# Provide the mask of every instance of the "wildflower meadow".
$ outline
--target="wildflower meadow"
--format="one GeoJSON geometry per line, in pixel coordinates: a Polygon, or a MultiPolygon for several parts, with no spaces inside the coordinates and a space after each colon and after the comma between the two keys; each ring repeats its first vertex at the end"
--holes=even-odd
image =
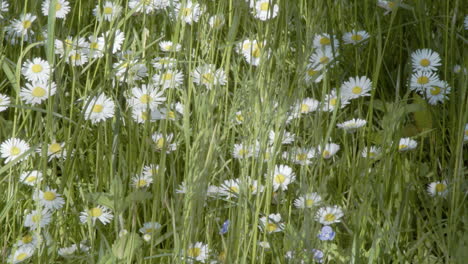
{"type": "Polygon", "coordinates": [[[87,263],[96,264],[127,263],[206,263],[210,264],[325,263],[468,263],[467,207],[468,181],[468,2],[459,0],[18,0],[0,0],[0,263],[87,263]]]}

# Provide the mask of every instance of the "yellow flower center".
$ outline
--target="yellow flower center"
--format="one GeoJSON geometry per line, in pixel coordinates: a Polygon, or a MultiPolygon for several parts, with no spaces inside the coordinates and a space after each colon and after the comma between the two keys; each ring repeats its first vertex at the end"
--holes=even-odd
{"type": "Polygon", "coordinates": [[[429,78],[426,76],[422,76],[417,79],[417,83],[423,85],[428,83],[429,82],[429,78]]]}
{"type": "Polygon", "coordinates": [[[252,51],[252,56],[256,58],[259,58],[261,54],[261,51],[259,47],[257,46],[256,45],[252,51]]]}
{"type": "Polygon", "coordinates": [[[202,78],[203,82],[211,84],[214,83],[214,79],[215,79],[213,74],[211,73],[206,73],[202,75],[202,78]]]}
{"type": "Polygon", "coordinates": [[[310,109],[309,105],[305,104],[301,104],[301,113],[305,113],[309,111],[310,109]]]}
{"type": "Polygon", "coordinates": [[[387,3],[389,8],[392,9],[394,9],[396,7],[396,3],[394,2],[389,2],[387,3]]]}
{"type": "Polygon", "coordinates": [[[314,203],[314,200],[310,199],[306,199],[305,203],[306,207],[312,207],[314,203]]]}
{"type": "Polygon", "coordinates": [[[190,8],[184,8],[182,12],[182,15],[185,16],[190,16],[192,12],[192,9],[190,8]]]}
{"type": "Polygon", "coordinates": [[[324,56],[320,58],[319,61],[321,64],[325,64],[329,62],[330,59],[328,57],[324,56]]]}
{"type": "Polygon", "coordinates": [[[36,87],[32,90],[31,94],[32,96],[37,97],[41,97],[45,96],[47,92],[46,91],[44,88],[40,87],[36,87]]]}
{"type": "Polygon", "coordinates": [[[92,217],[100,217],[103,213],[102,209],[101,209],[97,207],[93,208],[89,210],[89,215],[92,217]]]}
{"type": "Polygon", "coordinates": [[[429,60],[424,58],[425,59],[420,60],[420,65],[424,67],[426,67],[430,65],[430,61],[429,60]]]}
{"type": "Polygon", "coordinates": [[[408,145],[402,144],[399,145],[399,150],[402,150],[408,148],[408,145]]]}
{"type": "Polygon", "coordinates": [[[193,247],[195,248],[189,248],[187,253],[189,257],[195,258],[201,255],[201,249],[197,247],[193,247]]]}
{"type": "Polygon", "coordinates": [[[34,73],[38,73],[43,71],[43,67],[39,64],[34,64],[31,69],[32,69],[33,74],[34,73]]]}
{"type": "Polygon", "coordinates": [[[323,45],[329,45],[331,44],[331,40],[330,39],[326,37],[322,37],[320,40],[320,44],[323,45]]]}
{"type": "Polygon", "coordinates": [[[25,180],[25,181],[30,183],[36,181],[37,177],[35,176],[28,176],[25,180]]]}
{"type": "Polygon", "coordinates": [[[29,29],[31,27],[32,23],[32,22],[28,20],[24,20],[22,24],[24,29],[29,29]]]}
{"type": "Polygon", "coordinates": [[[303,161],[307,160],[307,154],[301,153],[302,154],[298,154],[297,153],[296,158],[298,161],[303,161]]]}
{"type": "Polygon", "coordinates": [[[232,186],[228,188],[230,189],[229,190],[234,193],[239,193],[239,188],[236,186],[232,186]]]}
{"type": "Polygon", "coordinates": [[[436,86],[432,86],[434,87],[431,87],[430,91],[431,95],[439,95],[441,92],[442,91],[441,87],[436,86]]]}
{"type": "Polygon", "coordinates": [[[143,187],[147,185],[147,181],[143,179],[142,179],[138,180],[138,181],[136,185],[137,188],[139,188],[143,187]]]}
{"type": "Polygon", "coordinates": [[[20,261],[21,261],[25,260],[28,256],[28,254],[23,252],[17,255],[15,260],[20,261]]]}
{"type": "Polygon", "coordinates": [[[40,222],[40,221],[42,217],[43,216],[39,213],[36,213],[38,214],[32,216],[31,221],[32,219],[32,222],[36,223],[40,222]]]}
{"type": "Polygon", "coordinates": [[[164,138],[160,137],[162,138],[159,138],[156,142],[156,148],[158,149],[162,149],[164,145],[165,141],[164,138]]]}
{"type": "Polygon", "coordinates": [[[73,43],[71,39],[66,39],[64,42],[66,47],[71,47],[73,43]]]}
{"type": "Polygon", "coordinates": [[[32,236],[28,234],[29,235],[22,236],[24,237],[20,240],[25,244],[30,244],[28,243],[32,242],[33,238],[32,236]]]}
{"type": "Polygon", "coordinates": [[[61,10],[62,6],[60,3],[56,3],[55,8],[56,12],[57,11],[61,10]]]}
{"type": "Polygon", "coordinates": [[[357,86],[356,86],[352,88],[352,93],[355,94],[361,94],[363,89],[361,87],[357,86]]]}
{"type": "Polygon", "coordinates": [[[356,41],[360,41],[364,38],[359,34],[355,34],[351,36],[351,40],[356,41]]]}
{"type": "Polygon", "coordinates": [[[440,192],[438,193],[445,191],[446,189],[446,185],[442,183],[437,183],[439,184],[436,184],[435,188],[436,192],[440,192]]]}
{"type": "Polygon", "coordinates": [[[15,146],[13,146],[10,150],[10,154],[13,156],[19,155],[21,151],[20,148],[19,148],[15,146]]]}
{"type": "Polygon", "coordinates": [[[147,228],[145,231],[145,233],[149,234],[153,232],[155,230],[152,228],[147,228]]]}
{"type": "Polygon", "coordinates": [[[315,76],[318,72],[318,71],[311,69],[310,68],[307,72],[308,75],[311,76],[315,76]]]}
{"type": "Polygon", "coordinates": [[[76,61],[81,59],[81,55],[79,53],[75,53],[70,56],[70,57],[72,61],[76,61]]]}
{"type": "Polygon", "coordinates": [[[152,98],[147,94],[145,94],[140,97],[140,101],[142,104],[146,104],[152,102],[152,98]]]}
{"type": "Polygon", "coordinates": [[[93,42],[90,44],[90,48],[93,49],[98,49],[98,47],[99,47],[97,42],[93,42]]]}
{"type": "Polygon", "coordinates": [[[149,119],[149,112],[147,111],[142,111],[141,114],[141,119],[145,121],[149,119]]]}
{"type": "Polygon", "coordinates": [[[269,3],[267,2],[263,3],[260,5],[260,10],[263,11],[268,11],[269,9],[269,3]]]}
{"type": "Polygon", "coordinates": [[[92,112],[97,113],[101,113],[103,111],[104,107],[104,106],[100,104],[97,104],[93,106],[92,112]]]}
{"type": "Polygon", "coordinates": [[[236,115],[236,119],[239,123],[240,122],[244,121],[244,117],[240,114],[238,114],[236,115]]]}
{"type": "Polygon", "coordinates": [[[162,75],[162,80],[167,81],[172,80],[173,76],[173,74],[171,73],[166,73],[162,75]]]}
{"type": "Polygon", "coordinates": [[[322,154],[322,157],[325,158],[329,158],[331,154],[330,151],[326,150],[324,150],[322,154]]]}
{"type": "Polygon", "coordinates": [[[218,17],[216,17],[213,22],[213,27],[215,28],[219,28],[223,23],[222,19],[218,17]]]}
{"type": "Polygon", "coordinates": [[[279,228],[278,227],[275,223],[267,223],[266,227],[266,231],[270,233],[275,231],[279,228]]]}
{"type": "Polygon", "coordinates": [[[468,130],[465,130],[465,135],[468,136],[468,130]]]}
{"type": "Polygon", "coordinates": [[[337,98],[333,98],[329,101],[329,105],[334,106],[337,104],[337,98]]]}
{"type": "Polygon", "coordinates": [[[172,44],[168,44],[163,47],[167,50],[171,50],[172,48],[172,44]]]}
{"type": "Polygon", "coordinates": [[[243,148],[239,150],[238,153],[239,156],[246,156],[248,154],[248,150],[243,148]]]}
{"type": "Polygon", "coordinates": [[[57,153],[57,152],[61,151],[61,145],[58,143],[52,143],[49,147],[49,152],[53,153],[57,153]]]}
{"type": "Polygon", "coordinates": [[[56,196],[56,194],[52,192],[48,191],[44,192],[44,196],[43,194],[45,200],[47,201],[51,201],[55,200],[56,196]]]}
{"type": "Polygon", "coordinates": [[[377,156],[375,155],[377,154],[373,152],[369,152],[368,155],[370,158],[377,156]]]}
{"type": "Polygon", "coordinates": [[[103,12],[105,15],[109,15],[113,13],[113,11],[112,7],[105,7],[103,12]]]}
{"type": "Polygon", "coordinates": [[[176,116],[174,112],[172,111],[168,111],[167,113],[167,117],[170,119],[175,119],[176,116]]]}
{"type": "Polygon", "coordinates": [[[277,174],[274,179],[276,183],[281,184],[285,182],[286,178],[286,176],[282,174],[277,174]]]}
{"type": "Polygon", "coordinates": [[[324,216],[325,221],[330,222],[331,222],[335,221],[336,217],[334,214],[329,213],[325,215],[325,218],[324,216]]]}

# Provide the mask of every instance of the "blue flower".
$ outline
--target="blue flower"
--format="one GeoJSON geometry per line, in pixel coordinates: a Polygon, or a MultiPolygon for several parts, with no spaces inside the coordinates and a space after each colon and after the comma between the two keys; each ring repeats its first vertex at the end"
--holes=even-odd
{"type": "Polygon", "coordinates": [[[221,229],[220,230],[219,234],[221,234],[222,235],[227,233],[228,231],[229,226],[230,224],[230,220],[226,220],[223,224],[221,229]]]}
{"type": "Polygon", "coordinates": [[[335,236],[335,232],[333,230],[330,226],[324,225],[326,226],[323,226],[319,234],[318,233],[318,238],[323,241],[332,240],[333,240],[335,236]]]}
{"type": "Polygon", "coordinates": [[[313,254],[314,252],[314,257],[313,255],[314,260],[318,262],[318,263],[322,263],[323,261],[324,253],[320,250],[316,249],[312,249],[313,254]]]}

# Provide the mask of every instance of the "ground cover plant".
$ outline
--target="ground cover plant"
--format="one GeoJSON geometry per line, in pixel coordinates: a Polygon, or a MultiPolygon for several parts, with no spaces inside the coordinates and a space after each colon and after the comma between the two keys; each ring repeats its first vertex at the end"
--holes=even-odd
{"type": "Polygon", "coordinates": [[[468,3],[464,1],[406,0],[294,0],[98,0],[0,0],[0,201],[0,263],[466,263],[468,247],[466,204],[468,164],[468,52],[468,3]]]}

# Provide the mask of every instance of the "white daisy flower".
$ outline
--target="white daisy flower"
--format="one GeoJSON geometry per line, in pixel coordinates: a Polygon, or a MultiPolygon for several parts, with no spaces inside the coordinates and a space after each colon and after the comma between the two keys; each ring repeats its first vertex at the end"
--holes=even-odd
{"type": "Polygon", "coordinates": [[[205,263],[209,257],[209,250],[208,245],[201,242],[198,242],[190,244],[186,252],[187,260],[186,258],[187,263],[194,263],[197,261],[203,263],[205,263]]]}
{"type": "Polygon", "coordinates": [[[30,213],[26,215],[24,223],[24,227],[28,227],[32,230],[34,230],[40,227],[43,228],[48,225],[51,221],[52,220],[52,216],[49,210],[48,209],[45,209],[41,210],[34,210],[30,213]]]}
{"type": "Polygon", "coordinates": [[[50,67],[48,62],[39,58],[35,58],[31,61],[32,60],[27,60],[27,61],[23,63],[22,72],[22,73],[27,80],[32,81],[38,81],[47,82],[49,78],[50,71],[50,67]]]}
{"type": "Polygon", "coordinates": [[[369,157],[370,158],[374,158],[378,157],[381,153],[381,148],[376,146],[371,146],[362,150],[361,155],[361,156],[365,158],[369,157]]]}
{"type": "Polygon", "coordinates": [[[370,92],[372,88],[372,83],[369,78],[365,77],[367,76],[363,76],[361,77],[349,78],[349,80],[344,82],[341,88],[341,96],[350,100],[366,96],[370,96],[370,92]]]}
{"type": "Polygon", "coordinates": [[[258,66],[260,63],[262,56],[263,52],[264,54],[264,58],[267,59],[270,57],[271,50],[265,48],[266,44],[266,41],[260,42],[256,40],[252,40],[248,39],[241,42],[237,48],[237,51],[244,56],[244,57],[248,63],[254,66],[258,66]]]}
{"type": "Polygon", "coordinates": [[[56,189],[52,189],[48,187],[46,187],[45,191],[37,190],[34,192],[33,197],[34,200],[45,207],[45,208],[50,210],[53,211],[62,208],[65,203],[65,201],[63,197],[61,197],[61,194],[57,193],[56,189]]]}
{"type": "MultiPolygon", "coordinates": [[[[25,141],[21,139],[15,138],[11,138],[1,143],[0,148],[1,157],[6,159],[5,160],[4,162],[5,164],[16,159],[20,156],[22,155],[30,149],[29,144],[25,141]]],[[[30,155],[26,155],[26,156],[17,161],[23,160],[27,158],[30,155]]]]}
{"type": "Polygon", "coordinates": [[[242,124],[244,121],[244,117],[242,113],[242,111],[237,111],[235,114],[235,115],[234,119],[237,124],[242,124]]]}
{"type": "Polygon", "coordinates": [[[377,6],[378,6],[386,10],[387,11],[383,14],[386,15],[393,11],[397,9],[399,5],[398,4],[398,0],[392,1],[382,0],[378,0],[377,2],[377,6]]]}
{"type": "Polygon", "coordinates": [[[340,106],[340,108],[344,108],[350,102],[348,97],[342,97],[344,96],[338,97],[338,96],[335,89],[333,89],[329,94],[325,95],[324,99],[322,102],[322,111],[324,111],[333,112],[336,107],[340,106]]]}
{"type": "Polygon", "coordinates": [[[105,39],[102,37],[90,36],[88,37],[89,43],[87,51],[87,55],[91,58],[101,58],[104,56],[105,48],[105,39]]]}
{"type": "Polygon", "coordinates": [[[171,142],[173,138],[173,134],[171,133],[166,136],[160,133],[156,133],[152,135],[152,139],[155,144],[155,148],[157,151],[161,151],[165,147],[167,153],[169,153],[177,149],[177,145],[175,143],[171,143],[171,142]]]}
{"type": "Polygon", "coordinates": [[[209,24],[211,28],[216,30],[221,28],[225,23],[225,19],[223,14],[218,14],[211,16],[209,19],[209,24]]]}
{"type": "Polygon", "coordinates": [[[158,120],[164,119],[164,115],[161,111],[157,109],[151,110],[152,109],[137,108],[133,108],[132,111],[132,117],[134,121],[138,123],[143,124],[147,122],[155,122],[158,120]]]}
{"type": "Polygon", "coordinates": [[[158,175],[159,171],[159,165],[152,164],[150,165],[144,166],[142,174],[146,176],[154,177],[158,175]]]}
{"type": "Polygon", "coordinates": [[[283,191],[287,190],[288,185],[293,182],[294,182],[296,178],[295,174],[292,170],[292,168],[286,165],[276,165],[275,168],[273,175],[271,176],[273,187],[273,191],[278,191],[276,190],[281,189],[283,191]]]}
{"type": "Polygon", "coordinates": [[[261,217],[260,220],[260,224],[259,226],[261,230],[268,233],[269,234],[277,232],[281,232],[284,228],[285,227],[283,221],[282,223],[282,218],[280,214],[276,214],[271,214],[267,217],[261,217]]]}
{"type": "Polygon", "coordinates": [[[297,103],[295,107],[295,112],[302,114],[307,114],[316,111],[319,107],[320,102],[319,101],[312,98],[304,98],[301,102],[297,103]]]}
{"type": "Polygon", "coordinates": [[[309,63],[308,67],[311,68],[321,69],[327,66],[328,66],[332,67],[334,62],[338,55],[339,55],[338,50],[333,50],[329,47],[325,47],[327,48],[322,48],[318,49],[313,53],[309,59],[309,63]]]}
{"type": "Polygon", "coordinates": [[[247,188],[253,196],[264,191],[264,186],[256,180],[254,180],[250,177],[247,177],[245,181],[243,183],[242,181],[242,186],[247,188]]]}
{"type": "MultiPolygon", "coordinates": [[[[70,11],[70,9],[69,2],[65,0],[57,0],[55,4],[55,14],[56,18],[62,19],[66,18],[66,16],[70,11]]],[[[44,0],[44,2],[42,4],[42,12],[44,16],[48,16],[49,10],[49,8],[51,0],[44,0]]]]}
{"type": "Polygon", "coordinates": [[[173,41],[161,41],[159,44],[160,49],[164,52],[179,52],[181,49],[181,44],[176,43],[178,44],[171,42],[173,41]]]}
{"type": "Polygon", "coordinates": [[[354,44],[354,45],[366,42],[369,38],[369,34],[365,31],[359,31],[353,30],[353,31],[345,33],[343,36],[343,42],[346,44],[354,44]]]}
{"type": "Polygon", "coordinates": [[[153,77],[154,84],[157,85],[162,86],[163,89],[173,88],[177,88],[181,86],[183,82],[184,78],[184,74],[182,72],[175,69],[168,69],[163,71],[156,73],[153,77]]]}
{"type": "Polygon", "coordinates": [[[153,58],[152,64],[154,68],[154,69],[159,70],[167,69],[171,69],[175,68],[177,64],[177,60],[175,58],[167,57],[158,57],[154,59],[153,58]]]}
{"type": "Polygon", "coordinates": [[[286,145],[291,144],[295,139],[295,135],[289,132],[285,131],[284,130],[282,134],[280,133],[276,133],[272,130],[270,130],[269,135],[269,145],[274,145],[275,141],[277,140],[281,143],[279,144],[286,145]]]}
{"type": "Polygon", "coordinates": [[[321,155],[324,159],[329,159],[332,157],[339,151],[340,147],[338,144],[332,143],[326,143],[324,147],[320,146],[317,147],[317,153],[321,155]]]}
{"type": "Polygon", "coordinates": [[[255,2],[255,8],[251,11],[254,16],[254,17],[263,21],[265,21],[274,18],[278,15],[279,10],[279,6],[276,4],[272,4],[272,0],[260,0],[255,2]]]}
{"type": "Polygon", "coordinates": [[[204,64],[206,65],[199,66],[192,71],[193,82],[199,85],[204,85],[208,89],[212,89],[213,87],[226,85],[227,81],[227,77],[223,69],[216,69],[216,66],[212,64],[204,64]]]}
{"type": "Polygon", "coordinates": [[[0,0],[0,19],[3,19],[4,18],[2,13],[4,13],[8,12],[9,4],[6,0],[0,0]]]}
{"type": "MultiPolygon", "coordinates": [[[[56,142],[54,139],[47,147],[47,152],[48,160],[50,161],[55,158],[66,158],[67,154],[65,147],[64,149],[65,143],[61,142],[63,143],[56,142]]],[[[35,151],[40,154],[42,153],[42,149],[40,148],[39,148],[35,151]]]]}
{"type": "Polygon", "coordinates": [[[236,197],[239,195],[240,191],[240,180],[238,179],[232,179],[228,180],[225,180],[221,185],[219,189],[220,195],[224,196],[228,199],[233,198],[231,197],[236,197]]]}
{"type": "Polygon", "coordinates": [[[156,232],[162,228],[161,224],[157,222],[148,222],[144,223],[142,228],[139,229],[139,232],[143,234],[155,235],[153,234],[158,233],[156,232]]]}
{"type": "Polygon", "coordinates": [[[118,62],[113,64],[114,69],[116,70],[115,77],[118,81],[127,83],[132,84],[136,81],[142,80],[148,76],[147,72],[148,70],[145,64],[136,60],[131,60],[127,61],[125,60],[121,60],[118,62]]]}
{"type": "Polygon", "coordinates": [[[435,196],[446,197],[448,193],[448,185],[446,180],[442,180],[444,181],[439,181],[433,182],[428,185],[427,190],[430,196],[435,197],[435,196]]]}
{"type": "Polygon", "coordinates": [[[463,137],[464,142],[468,142],[468,122],[466,125],[465,123],[464,134],[464,139],[463,137]]]}
{"type": "Polygon", "coordinates": [[[401,152],[403,152],[415,149],[417,147],[417,143],[415,140],[408,138],[401,138],[399,141],[398,150],[401,152]]]}
{"type": "Polygon", "coordinates": [[[147,85],[143,84],[140,88],[136,87],[131,90],[132,97],[128,99],[130,104],[133,108],[145,109],[149,108],[151,110],[156,110],[159,105],[165,102],[166,98],[164,97],[164,93],[151,85],[147,85]]]}
{"type": "Polygon", "coordinates": [[[441,59],[438,53],[429,49],[421,49],[414,51],[411,55],[411,56],[413,71],[436,71],[437,67],[441,65],[441,59]]]}
{"type": "Polygon", "coordinates": [[[462,66],[457,64],[458,65],[454,65],[453,70],[453,71],[455,74],[459,74],[462,73],[466,75],[467,73],[468,75],[468,71],[467,68],[463,67],[462,66]]]}
{"type": "Polygon", "coordinates": [[[307,148],[293,147],[291,151],[283,153],[283,158],[292,162],[299,165],[308,165],[312,163],[311,159],[315,157],[315,149],[311,148],[307,148]]]}
{"type": "Polygon", "coordinates": [[[122,7],[117,4],[110,1],[106,1],[101,8],[98,3],[93,11],[94,16],[96,16],[99,20],[103,20],[111,21],[119,16],[121,12],[122,8],[122,7]]]}
{"type": "Polygon", "coordinates": [[[326,68],[322,65],[324,64],[320,64],[316,66],[312,64],[308,64],[306,68],[305,76],[304,78],[306,82],[312,82],[317,83],[321,82],[323,78],[326,71],[326,68]]]}
{"type": "Polygon", "coordinates": [[[337,127],[345,130],[346,132],[351,133],[355,132],[356,131],[360,128],[366,125],[367,121],[362,119],[352,119],[339,124],[337,124],[337,127]]]}
{"type": "Polygon", "coordinates": [[[78,249],[76,244],[72,244],[70,247],[66,247],[60,248],[58,250],[58,254],[63,257],[69,257],[73,255],[77,250],[78,249]]]}
{"type": "Polygon", "coordinates": [[[135,175],[132,179],[131,185],[136,188],[142,188],[150,186],[152,184],[153,180],[152,176],[144,174],[139,174],[141,175],[135,175]]]}
{"type": "Polygon", "coordinates": [[[419,93],[424,93],[426,89],[427,89],[437,84],[439,80],[438,74],[434,72],[424,71],[419,71],[414,73],[413,73],[411,78],[410,85],[410,90],[415,91],[419,93]]]}
{"type": "Polygon", "coordinates": [[[184,3],[176,3],[175,8],[176,13],[178,17],[186,23],[191,25],[194,22],[198,22],[201,16],[204,12],[205,8],[200,5],[200,4],[196,2],[192,2],[191,0],[188,0],[184,3]]]}
{"type": "Polygon", "coordinates": [[[38,243],[41,238],[39,234],[34,232],[28,232],[28,233],[20,238],[15,244],[16,247],[25,247],[23,246],[29,247],[36,248],[38,244],[38,243]]]}
{"type": "Polygon", "coordinates": [[[9,96],[2,94],[0,94],[0,112],[5,111],[7,108],[8,110],[8,105],[11,103],[10,98],[9,96]]]}
{"type": "Polygon", "coordinates": [[[326,33],[315,34],[313,41],[313,46],[318,49],[329,49],[331,52],[332,45],[332,41],[335,52],[338,49],[339,45],[339,41],[335,35],[331,35],[326,33]]]}
{"type": "Polygon", "coordinates": [[[176,193],[183,194],[187,193],[187,184],[184,182],[182,182],[175,191],[176,193]]]}
{"type": "Polygon", "coordinates": [[[29,41],[34,34],[32,30],[32,26],[34,21],[36,20],[37,16],[27,13],[25,14],[21,14],[19,19],[14,19],[11,23],[6,29],[7,29],[9,35],[13,38],[19,39],[23,38],[24,41],[29,41]]]}
{"type": "Polygon", "coordinates": [[[73,50],[68,53],[68,58],[67,63],[68,63],[74,66],[81,66],[87,63],[88,61],[88,57],[86,52],[87,51],[79,49],[81,50],[73,50]]]}
{"type": "Polygon", "coordinates": [[[340,206],[334,206],[332,207],[323,207],[318,210],[315,217],[317,221],[324,225],[330,225],[334,223],[339,223],[344,214],[340,206]]]}
{"type": "Polygon", "coordinates": [[[309,193],[305,194],[294,200],[294,206],[297,208],[303,209],[308,208],[312,208],[319,205],[320,204],[322,200],[321,196],[317,193],[313,192],[315,193],[309,193]]]}
{"type": "Polygon", "coordinates": [[[100,37],[100,41],[104,41],[106,47],[108,42],[109,42],[111,47],[112,47],[112,53],[114,54],[121,50],[123,42],[125,41],[125,33],[123,32],[119,29],[115,30],[110,30],[106,32],[100,37]]]}
{"type": "Polygon", "coordinates": [[[425,95],[428,100],[429,104],[434,105],[435,105],[440,102],[441,103],[442,103],[447,100],[448,100],[448,96],[451,92],[451,88],[447,82],[442,80],[440,80],[435,82],[435,84],[431,86],[432,87],[426,89],[426,93],[425,95]]]}
{"type": "Polygon", "coordinates": [[[241,143],[239,144],[234,144],[232,154],[235,159],[244,159],[249,158],[255,155],[255,151],[253,147],[248,145],[245,145],[241,143]]]}
{"type": "Polygon", "coordinates": [[[68,56],[71,51],[85,51],[89,48],[89,44],[84,37],[77,37],[75,38],[71,36],[69,36],[63,41],[57,39],[56,38],[54,42],[55,50],[55,54],[59,54],[61,58],[66,55],[68,56]]]}
{"type": "Polygon", "coordinates": [[[27,246],[23,246],[25,247],[18,247],[15,251],[9,258],[10,258],[9,262],[13,264],[20,263],[30,258],[31,258],[34,253],[35,249],[35,247],[27,246]]]}
{"type": "Polygon", "coordinates": [[[27,171],[23,172],[20,176],[20,182],[30,186],[35,186],[39,184],[42,180],[43,179],[42,172],[35,170],[31,171],[27,171]]]}
{"type": "Polygon", "coordinates": [[[31,83],[26,83],[26,87],[21,88],[20,94],[21,100],[28,104],[35,105],[40,104],[51,96],[56,93],[56,85],[53,81],[50,84],[46,81],[34,81],[31,83]]]}
{"type": "Polygon", "coordinates": [[[84,101],[86,102],[85,106],[84,113],[85,120],[91,120],[92,124],[95,124],[106,120],[114,116],[114,110],[115,106],[113,101],[109,98],[104,95],[106,94],[102,94],[93,97],[89,97],[84,101]]]}
{"type": "Polygon", "coordinates": [[[159,0],[130,0],[128,3],[129,8],[131,9],[135,9],[135,12],[141,13],[150,14],[158,10],[159,6],[158,4],[159,0]]]}
{"type": "Polygon", "coordinates": [[[87,223],[89,219],[94,225],[97,219],[98,220],[103,224],[105,225],[109,223],[110,223],[113,218],[113,215],[110,209],[104,206],[98,205],[99,206],[84,211],[80,213],[80,221],[83,223],[87,223]]]}

